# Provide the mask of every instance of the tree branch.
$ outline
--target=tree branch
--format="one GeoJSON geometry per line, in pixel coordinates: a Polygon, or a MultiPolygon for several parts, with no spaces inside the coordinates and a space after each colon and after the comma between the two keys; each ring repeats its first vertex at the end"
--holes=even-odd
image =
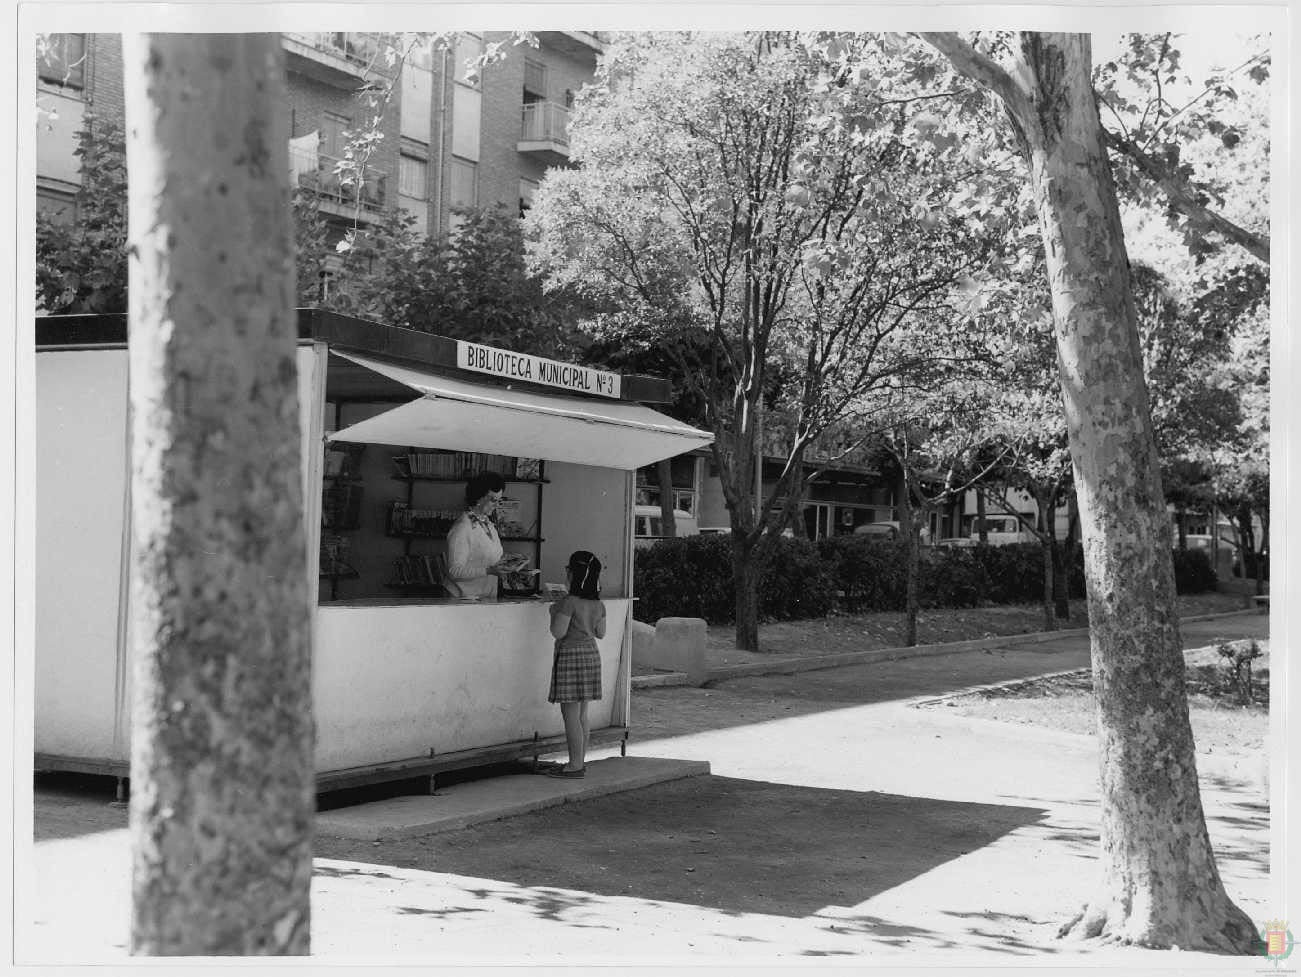
{"type": "Polygon", "coordinates": [[[1228,220],[1208,208],[1197,199],[1190,184],[1172,172],[1157,159],[1146,153],[1131,140],[1110,131],[1103,127],[1103,134],[1107,145],[1136,164],[1141,171],[1160,186],[1172,206],[1195,224],[1207,230],[1216,232],[1232,243],[1238,244],[1259,260],[1267,264],[1270,260],[1270,242],[1268,236],[1252,232],[1228,220]]]}
{"type": "Polygon", "coordinates": [[[1034,116],[1028,95],[1017,83],[1009,72],[996,62],[980,52],[954,32],[920,32],[916,35],[935,48],[948,59],[956,70],[998,95],[1012,116],[1024,129],[1034,116]]]}

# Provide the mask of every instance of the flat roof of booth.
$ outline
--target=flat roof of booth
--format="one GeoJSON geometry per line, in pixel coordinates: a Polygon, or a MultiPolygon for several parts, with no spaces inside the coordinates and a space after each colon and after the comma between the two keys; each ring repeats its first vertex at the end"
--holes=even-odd
{"type": "MultiPolygon", "coordinates": [[[[393,326],[319,309],[301,308],[296,310],[299,340],[324,342],[328,345],[410,364],[437,374],[463,377],[467,372],[457,367],[457,340],[448,337],[393,326]]],[[[113,347],[127,344],[128,318],[124,313],[37,316],[35,335],[36,349],[113,347]]],[[[634,374],[622,374],[618,400],[645,403],[667,403],[672,401],[672,384],[666,379],[634,374]]],[[[514,379],[512,387],[555,393],[555,388],[514,379]]],[[[608,399],[575,391],[566,391],[566,395],[595,400],[608,399]]]]}
{"type": "MultiPolygon", "coordinates": [[[[338,400],[392,404],[385,411],[329,435],[331,440],[485,452],[630,470],[710,444],[713,436],[643,405],[670,399],[671,385],[664,379],[616,374],[533,357],[313,309],[299,309],[298,326],[300,343],[321,342],[329,349],[325,392],[338,400]],[[494,363],[499,359],[512,365],[505,376],[475,369],[472,359],[462,369],[458,356],[475,347],[494,363]],[[530,381],[524,377],[543,376],[544,364],[562,369],[570,386],[530,381]]],[[[124,314],[38,317],[36,325],[38,351],[126,347],[128,318],[124,314]]]]}

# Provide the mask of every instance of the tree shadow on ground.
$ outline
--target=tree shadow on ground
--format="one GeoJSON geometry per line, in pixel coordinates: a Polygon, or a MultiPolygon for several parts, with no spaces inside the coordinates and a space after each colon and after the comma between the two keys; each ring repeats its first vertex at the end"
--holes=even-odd
{"type": "MultiPolygon", "coordinates": [[[[880,793],[823,789],[703,775],[418,839],[395,839],[376,843],[318,838],[316,855],[503,881],[526,890],[559,890],[702,906],[729,914],[759,914],[804,918],[828,906],[853,906],[1046,817],[1044,809],[958,802],[880,793]]],[[[535,913],[552,919],[559,909],[552,894],[536,894],[535,913]]]]}

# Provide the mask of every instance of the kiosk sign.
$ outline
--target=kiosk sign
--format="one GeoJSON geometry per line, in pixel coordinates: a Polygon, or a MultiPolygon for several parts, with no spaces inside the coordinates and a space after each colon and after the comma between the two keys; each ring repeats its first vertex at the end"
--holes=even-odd
{"type": "Polygon", "coordinates": [[[457,367],[500,377],[557,387],[567,390],[616,398],[620,397],[620,375],[613,373],[495,348],[457,339],[457,367]]]}

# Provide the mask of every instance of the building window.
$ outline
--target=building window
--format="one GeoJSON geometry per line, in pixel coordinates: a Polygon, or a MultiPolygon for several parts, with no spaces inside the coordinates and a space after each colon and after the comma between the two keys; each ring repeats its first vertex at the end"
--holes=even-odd
{"type": "Polygon", "coordinates": [[[477,164],[455,157],[451,161],[449,205],[453,208],[474,208],[477,204],[477,164]]]}
{"type": "Polygon", "coordinates": [[[86,34],[49,34],[44,52],[38,52],[38,77],[42,82],[68,89],[82,90],[85,86],[86,34]]]}
{"type": "Polygon", "coordinates": [[[347,117],[333,112],[325,111],[322,115],[320,145],[320,152],[332,161],[342,158],[346,147],[346,140],[345,133],[352,121],[347,117]]]}
{"type": "Polygon", "coordinates": [[[454,51],[454,78],[457,83],[477,89],[481,87],[482,66],[478,63],[485,53],[485,46],[482,39],[470,34],[460,34],[456,41],[454,51]]]}
{"type": "Polygon", "coordinates": [[[428,162],[423,159],[402,153],[399,160],[399,193],[409,197],[422,200],[427,199],[428,171],[428,162]]]}
{"type": "Polygon", "coordinates": [[[526,58],[524,64],[524,101],[545,100],[547,91],[547,68],[545,63],[526,58]]]}

